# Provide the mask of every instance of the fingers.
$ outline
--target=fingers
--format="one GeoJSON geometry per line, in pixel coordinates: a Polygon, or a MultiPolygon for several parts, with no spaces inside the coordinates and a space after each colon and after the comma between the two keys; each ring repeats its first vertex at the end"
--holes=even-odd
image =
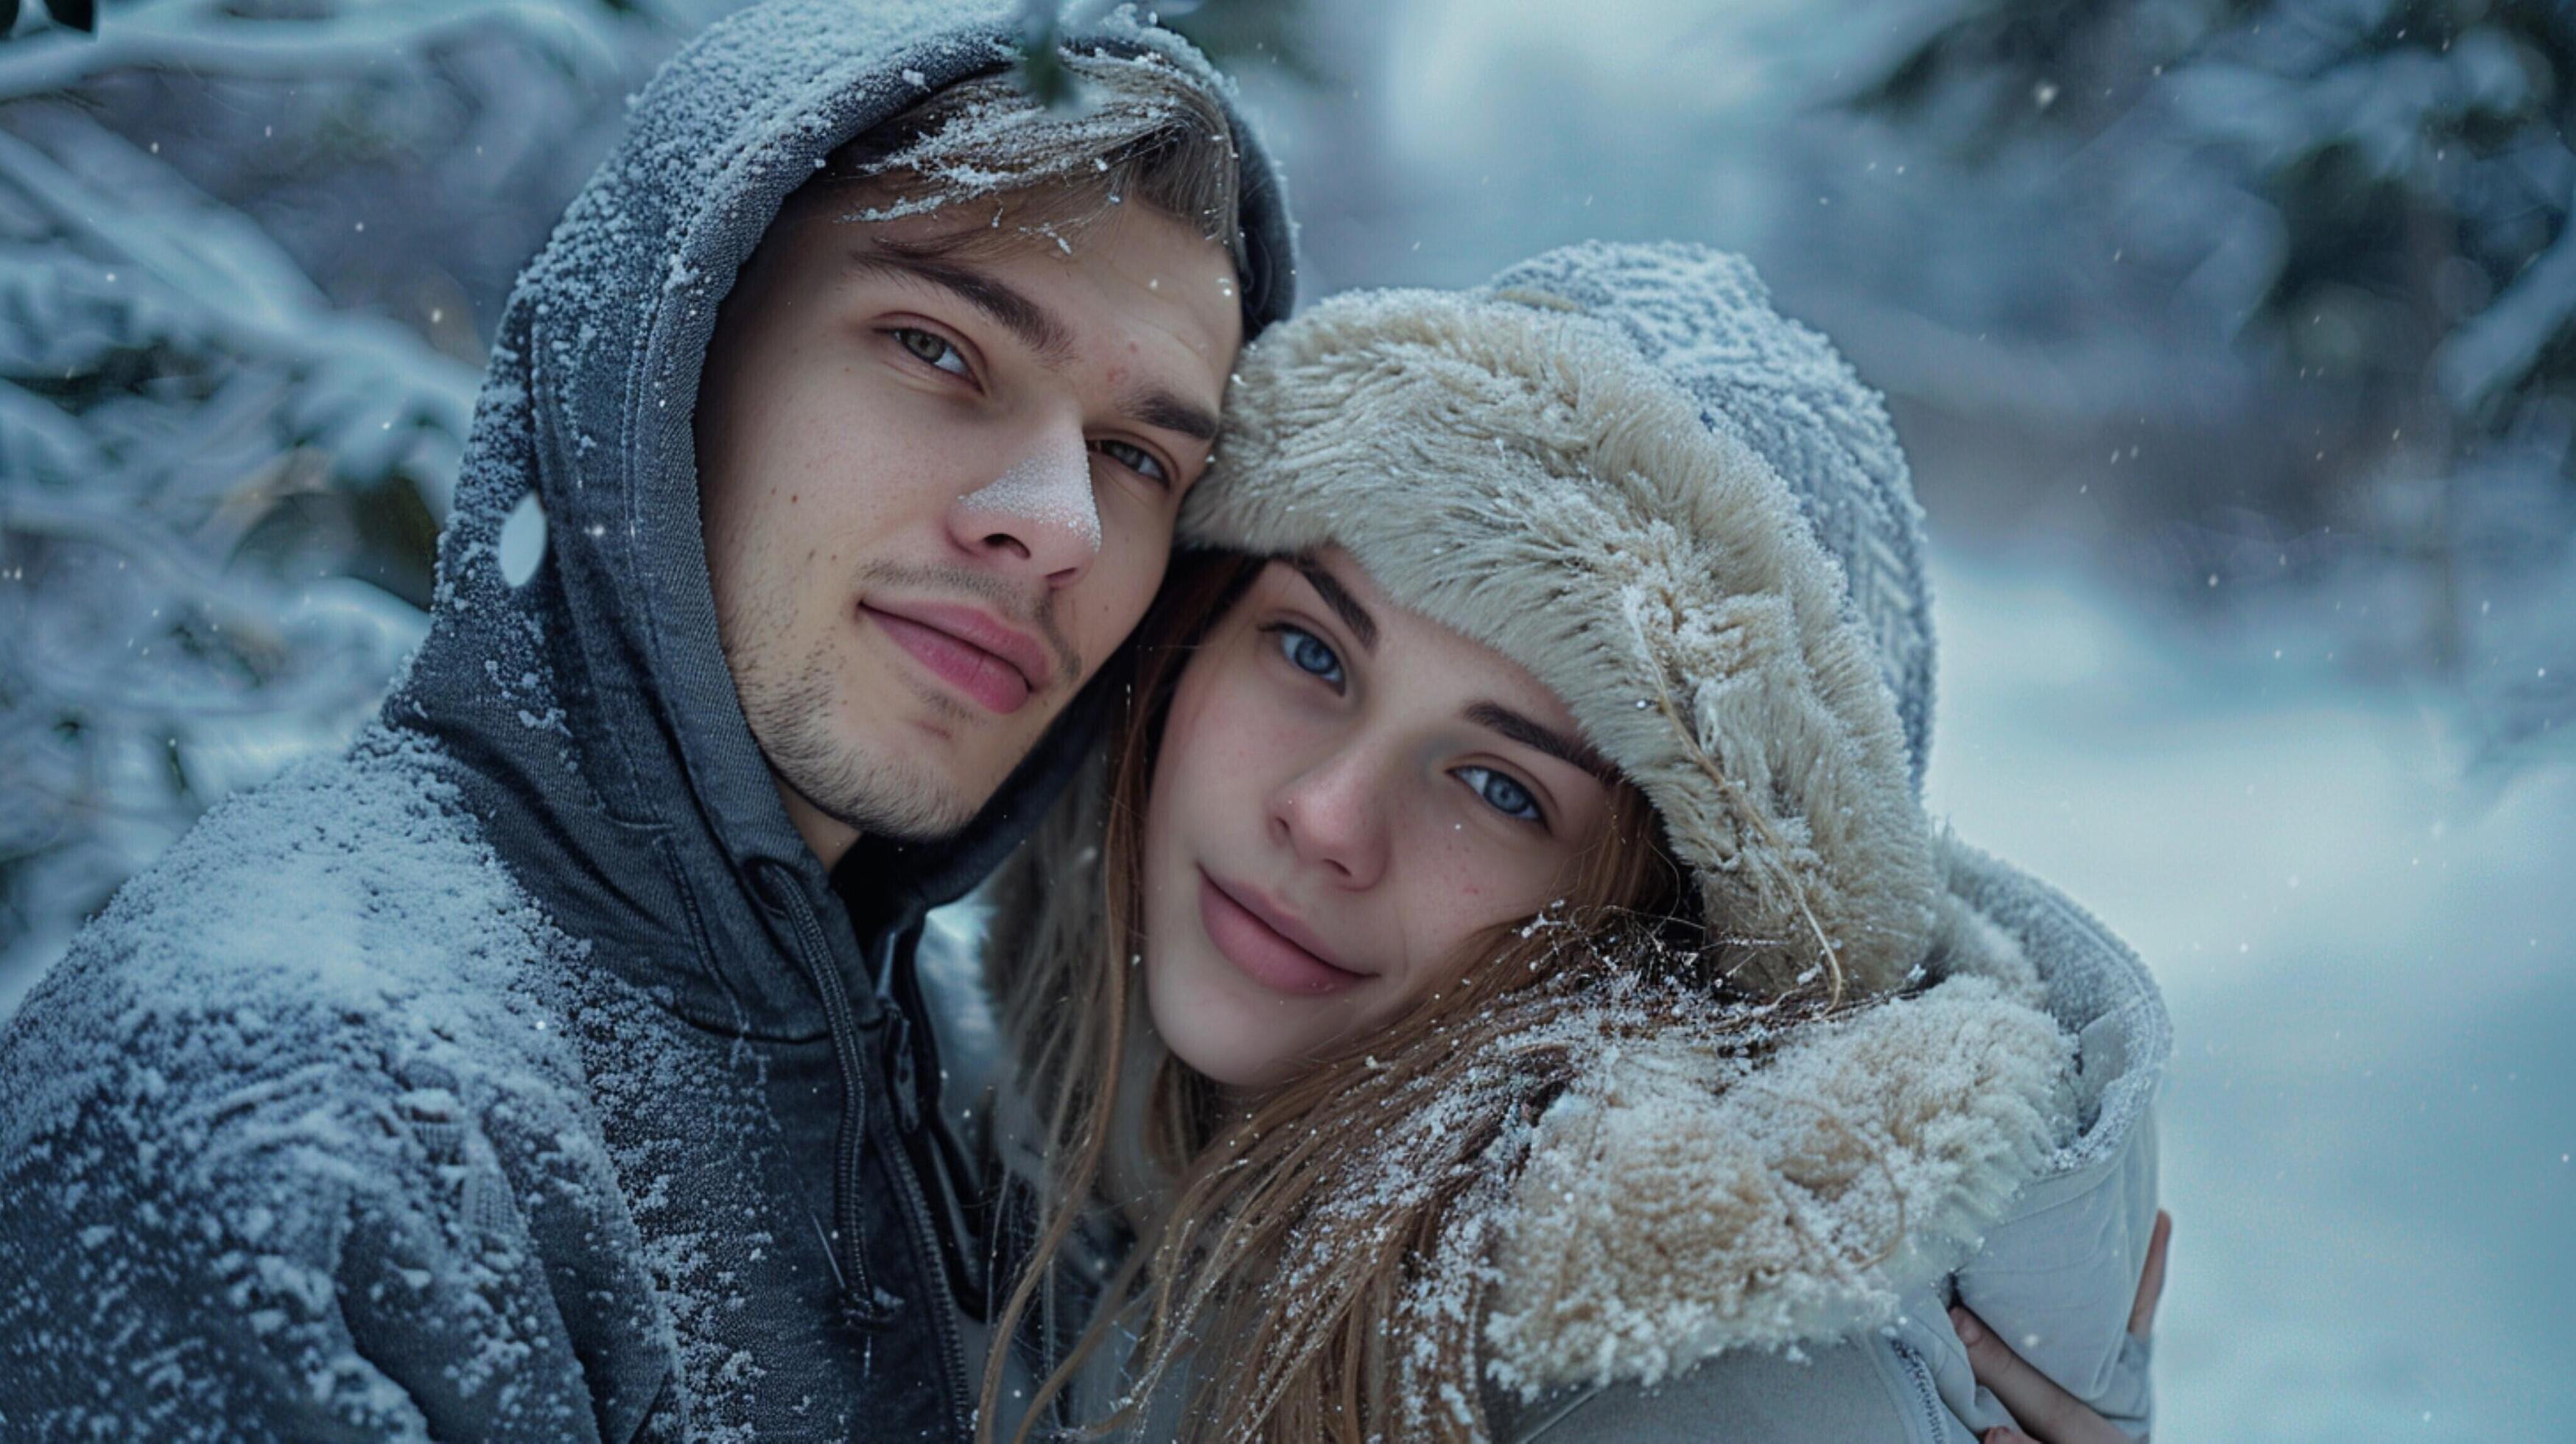
{"type": "MultiPolygon", "coordinates": [[[[1994,1394],[2016,1421],[2050,1444],[2127,1444],[2126,1437],[2100,1415],[2025,1362],[1968,1309],[1956,1306],[1949,1310],[1954,1327],[1966,1349],[1976,1382],[1994,1394]]],[[[2002,1440],[2029,1439],[2033,1437],[2007,1432],[2001,1435],[2002,1440]]],[[[1995,1441],[1998,1432],[1990,1429],[1986,1440],[1995,1441]]]]}
{"type": "Polygon", "coordinates": [[[2154,1317],[2165,1282],[2167,1253],[2172,1227],[2170,1213],[2160,1209],[2157,1214],[2139,1286],[2127,1330],[2130,1335],[2143,1340],[2151,1336],[2154,1317]]]}
{"type": "MultiPolygon", "coordinates": [[[[2020,1424],[2036,1432],[2035,1436],[2005,1425],[1988,1430],[1980,1444],[2126,1444],[2124,1436],[2100,1415],[2028,1364],[1964,1306],[1950,1309],[1953,1325],[1966,1349],[1976,1381],[1995,1396],[2020,1424]]],[[[2172,1222],[2169,1213],[2159,1210],[2154,1223],[2127,1331],[2142,1341],[2150,1335],[2166,1277],[2172,1222]]]]}

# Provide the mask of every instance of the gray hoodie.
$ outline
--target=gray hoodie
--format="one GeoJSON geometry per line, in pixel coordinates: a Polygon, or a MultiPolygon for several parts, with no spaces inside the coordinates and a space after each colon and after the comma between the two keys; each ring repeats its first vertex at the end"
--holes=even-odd
{"type": "MultiPolygon", "coordinates": [[[[1387,1118],[1388,1196],[1453,1165],[1500,1181],[1455,1202],[1409,1307],[1477,1310],[1487,1418],[1504,1437],[1946,1441],[2006,1420],[1972,1380],[1945,1305],[1964,1300],[2045,1373],[2134,1430],[2147,1419],[2146,1350],[2123,1333],[2154,1212],[2153,1094],[2171,1039],[2155,985],[2130,953],[2054,891],[1936,831],[1918,802],[1931,713],[1932,644],[1920,518],[1885,408],[1820,336],[1778,315],[1748,265],[1699,247],[1585,245],[1533,259],[1476,291],[1367,293],[1327,300],[1246,349],[1214,469],[1184,507],[1192,542],[1265,555],[1341,545],[1392,598],[1517,660],[1565,700],[1587,740],[1650,799],[1742,986],[1786,996],[1840,985],[1871,1005],[1799,1024],[1757,1061],[1639,1023],[1611,990],[1548,1027],[1574,1078],[1477,1160],[1446,1161],[1452,1122],[1521,1086],[1505,1058],[1387,1118]]],[[[1081,876],[1080,837],[1047,830],[1047,877],[1081,876]]]]}
{"type": "MultiPolygon", "coordinates": [[[[1013,63],[1015,6],[784,0],[734,15],[684,50],[634,103],[630,128],[519,283],[500,326],[446,536],[431,632],[379,719],[350,750],[223,803],[85,929],[0,1035],[0,1438],[956,1438],[971,1406],[958,1313],[984,1306],[983,1248],[960,1245],[944,1165],[923,1124],[937,1098],[910,974],[923,911],[964,892],[1016,840],[1088,745],[1094,707],[1081,703],[971,826],[941,847],[858,847],[831,879],[791,826],[741,712],[719,643],[698,518],[691,413],[718,305],[784,198],[835,147],[938,87],[1013,63]],[[504,576],[504,520],[532,497],[547,539],[534,575],[504,576]]],[[[1285,313],[1291,289],[1287,225],[1269,166],[1244,131],[1248,332],[1285,313]]],[[[1163,53],[1223,95],[1223,84],[1175,37],[1117,17],[1069,43],[1163,53]]]]}

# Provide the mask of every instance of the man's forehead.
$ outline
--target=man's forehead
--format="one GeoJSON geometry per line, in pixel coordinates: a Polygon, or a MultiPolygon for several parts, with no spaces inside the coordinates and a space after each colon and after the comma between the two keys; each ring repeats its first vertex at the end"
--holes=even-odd
{"type": "Polygon", "coordinates": [[[839,231],[864,233],[863,244],[899,250],[912,258],[1077,269],[1105,258],[1118,265],[1150,234],[1168,243],[1148,246],[1158,268],[1178,272],[1168,278],[1147,277],[1151,289],[1207,287],[1237,312],[1234,336],[1240,340],[1242,280],[1233,252],[1192,220],[1084,186],[1053,182],[957,199],[927,211],[907,212],[900,173],[838,187],[826,210],[839,231]]]}

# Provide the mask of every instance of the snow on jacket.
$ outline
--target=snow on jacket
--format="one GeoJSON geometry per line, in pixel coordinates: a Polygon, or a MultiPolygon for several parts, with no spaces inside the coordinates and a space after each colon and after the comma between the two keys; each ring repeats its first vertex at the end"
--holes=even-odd
{"type": "Polygon", "coordinates": [[[1605,1023],[1585,1069],[1539,1120],[1497,1224],[1483,1337],[1492,1411],[1518,1437],[1951,1440],[2006,1419],[1971,1380],[1944,1308],[1954,1293],[2076,1394],[2139,1429],[2146,1418],[2145,1352],[2123,1334],[2155,1204],[2148,1103],[2171,1042],[2160,998],[2135,959],[2057,894],[1933,831],[1918,803],[1931,711],[1931,637],[1920,518],[1884,407],[1819,335],[1779,316],[1744,262],[1696,247],[1586,245],[1544,255],[1469,293],[1394,291],[1335,298],[1270,332],[1242,357],[1216,465],[1184,507],[1192,542],[1270,555],[1339,544],[1397,601],[1514,657],[1565,699],[1588,740],[1650,798],[1709,915],[1737,938],[1732,975],[1775,993],[1843,985],[1873,1005],[1807,1025],[1756,1067],[1605,1023]]]}
{"type": "MultiPolygon", "coordinates": [[[[782,200],[833,148],[936,88],[1013,62],[1016,6],[789,0],[738,13],[686,48],[633,104],[629,130],[519,283],[501,323],[443,549],[431,632],[382,714],[351,750],[221,804],[87,928],[0,1034],[0,1437],[539,1438],[957,1437],[971,1407],[958,1310],[984,1304],[980,1250],[953,1238],[944,1174],[920,1124],[937,1099],[910,973],[919,920],[1007,852],[1089,744],[1091,707],[1069,718],[963,835],[941,847],[857,849],[830,879],[790,825],[742,716],[720,647],[699,529],[690,415],[719,302],[782,200]],[[532,493],[546,522],[535,574],[504,577],[503,523],[532,493]]],[[[1285,312],[1290,244],[1274,176],[1245,135],[1248,329],[1285,312]]],[[[1181,41],[1122,16],[1068,43],[1159,54],[1223,89],[1181,41]]]]}

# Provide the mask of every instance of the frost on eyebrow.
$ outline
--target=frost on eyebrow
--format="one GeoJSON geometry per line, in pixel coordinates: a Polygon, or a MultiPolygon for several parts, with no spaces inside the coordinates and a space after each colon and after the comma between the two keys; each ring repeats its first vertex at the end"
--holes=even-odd
{"type": "Polygon", "coordinates": [[[1091,484],[1089,454],[1079,446],[1056,442],[1021,459],[999,477],[962,499],[966,505],[979,510],[997,511],[1071,531],[1096,552],[1103,544],[1103,532],[1091,484]]]}

